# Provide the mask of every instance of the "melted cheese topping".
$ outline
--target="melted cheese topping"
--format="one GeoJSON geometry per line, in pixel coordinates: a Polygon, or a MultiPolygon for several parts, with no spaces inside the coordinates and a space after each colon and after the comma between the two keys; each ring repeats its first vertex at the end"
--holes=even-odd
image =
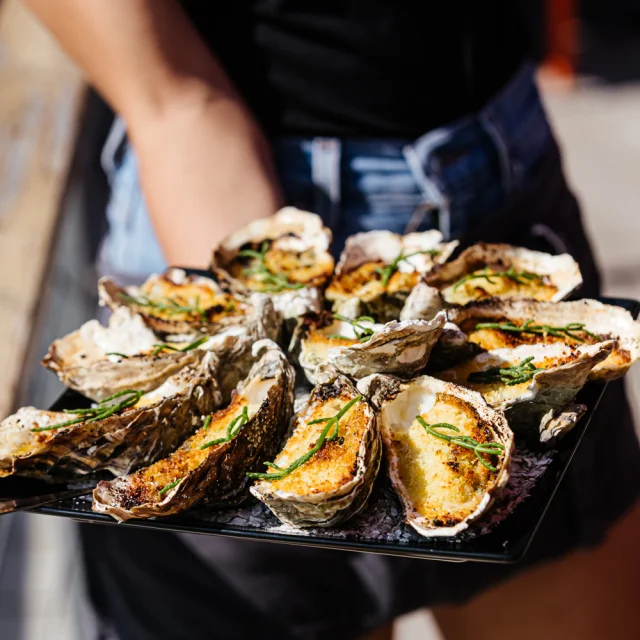
{"type": "MultiPolygon", "coordinates": [[[[331,442],[327,442],[310,460],[281,480],[270,482],[273,490],[291,493],[301,496],[335,492],[353,479],[357,471],[357,457],[363,437],[369,423],[365,403],[357,402],[339,421],[339,438],[331,442]]],[[[275,460],[275,464],[284,468],[314,447],[327,423],[309,425],[309,421],[324,417],[332,417],[355,396],[343,389],[339,396],[322,401],[316,392],[309,409],[303,417],[298,416],[294,432],[275,460]]]]}
{"type": "Polygon", "coordinates": [[[32,429],[45,427],[68,421],[70,416],[64,413],[39,410],[33,407],[23,407],[15,414],[6,418],[0,425],[0,459],[25,456],[44,445],[53,438],[56,432],[55,430],[36,433],[32,429]]]}
{"type": "MultiPolygon", "coordinates": [[[[407,400],[402,394],[383,409],[383,422],[385,430],[385,443],[392,448],[397,464],[391,472],[404,489],[408,502],[407,509],[430,521],[436,526],[453,526],[474,512],[484,497],[487,485],[495,475],[481,464],[473,452],[440,439],[426,432],[416,419],[418,414],[430,425],[442,422],[450,423],[460,429],[460,435],[467,435],[483,443],[496,442],[493,431],[482,422],[473,408],[454,396],[440,393],[422,399],[422,405],[417,398],[407,400]]],[[[499,459],[493,455],[488,461],[496,466],[499,459]]],[[[444,434],[455,435],[454,431],[441,430],[444,434]]]]}
{"type": "MultiPolygon", "coordinates": [[[[481,277],[466,281],[456,287],[462,276],[460,278],[443,289],[441,293],[447,302],[464,305],[472,301],[490,297],[515,298],[528,298],[538,300],[551,300],[557,292],[557,287],[551,283],[547,276],[529,280],[524,283],[519,283],[507,277],[493,277],[491,282],[481,277]]],[[[489,268],[488,273],[502,272],[506,270],[502,268],[494,270],[489,268]]],[[[471,273],[479,275],[486,273],[482,268],[471,273]]]]}
{"type": "MultiPolygon", "coordinates": [[[[356,337],[356,331],[351,323],[336,320],[328,325],[321,328],[315,328],[311,329],[303,341],[303,349],[306,353],[312,352],[317,360],[321,362],[327,361],[329,349],[340,347],[347,347],[361,343],[356,337]]],[[[375,331],[383,326],[366,321],[361,321],[358,324],[365,328],[369,328],[375,331]]]]}

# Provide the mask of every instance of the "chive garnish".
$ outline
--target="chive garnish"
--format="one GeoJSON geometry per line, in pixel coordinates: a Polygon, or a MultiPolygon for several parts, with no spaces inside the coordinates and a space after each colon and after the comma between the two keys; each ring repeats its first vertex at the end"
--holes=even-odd
{"type": "Polygon", "coordinates": [[[492,329],[514,333],[525,333],[541,335],[545,336],[550,335],[556,337],[566,337],[571,338],[579,342],[585,342],[584,338],[574,335],[575,332],[580,332],[593,339],[599,340],[599,337],[585,329],[585,323],[569,323],[563,326],[543,325],[534,324],[534,320],[527,320],[523,325],[519,326],[510,321],[480,323],[476,324],[475,329],[492,329]]]}
{"type": "Polygon", "coordinates": [[[414,256],[419,255],[429,255],[433,257],[437,256],[440,252],[435,249],[417,251],[406,255],[401,251],[399,255],[390,263],[384,267],[376,268],[376,272],[380,274],[383,287],[386,287],[393,274],[399,269],[400,262],[405,261],[414,256]]]}
{"type": "Polygon", "coordinates": [[[493,472],[497,472],[497,468],[492,465],[483,458],[481,454],[498,455],[502,454],[505,449],[504,445],[496,442],[490,443],[481,443],[469,436],[460,435],[452,436],[441,433],[435,429],[445,429],[460,432],[459,428],[449,423],[438,423],[430,425],[420,416],[415,416],[418,423],[424,428],[426,432],[436,437],[445,441],[473,451],[477,458],[486,468],[493,472]]]}
{"type": "Polygon", "coordinates": [[[161,495],[169,491],[177,486],[184,478],[180,478],[168,484],[161,489],[157,492],[161,495]]]}
{"type": "Polygon", "coordinates": [[[182,348],[178,348],[168,344],[164,343],[160,343],[154,344],[154,350],[152,354],[154,356],[158,355],[161,351],[166,350],[177,352],[187,352],[197,348],[206,342],[209,338],[209,336],[201,336],[201,337],[182,348]]]}
{"type": "Polygon", "coordinates": [[[181,305],[176,301],[168,297],[158,300],[152,300],[145,296],[141,295],[137,297],[124,293],[120,293],[119,296],[122,301],[139,306],[165,312],[170,315],[174,315],[182,313],[191,314],[199,314],[202,323],[207,323],[207,311],[200,306],[200,297],[196,297],[194,305],[181,305]]]}
{"type": "Polygon", "coordinates": [[[346,414],[350,408],[363,398],[360,394],[341,408],[334,416],[312,420],[306,424],[310,425],[324,423],[326,424],[313,448],[295,460],[287,468],[282,468],[271,462],[263,463],[269,468],[274,469],[277,473],[261,473],[251,472],[246,474],[248,477],[262,480],[271,481],[282,479],[303,465],[310,459],[324,446],[325,442],[329,442],[338,439],[339,420],[346,414]]]}
{"type": "MultiPolygon", "coordinates": [[[[345,322],[353,326],[356,337],[357,340],[362,343],[368,342],[375,332],[372,328],[364,326],[360,323],[365,322],[375,323],[375,320],[369,316],[360,316],[355,319],[348,318],[339,314],[334,314],[333,317],[338,320],[345,322]]],[[[338,334],[330,334],[326,337],[332,338],[345,339],[352,339],[345,336],[338,334]]]]}
{"type": "Polygon", "coordinates": [[[122,358],[127,359],[130,357],[122,353],[116,352],[108,352],[104,355],[109,356],[117,356],[122,358]]]}
{"type": "Polygon", "coordinates": [[[291,283],[283,273],[275,273],[269,269],[266,263],[266,255],[269,249],[269,244],[266,240],[262,245],[260,251],[248,249],[239,252],[237,256],[252,258],[253,262],[252,266],[244,269],[244,274],[249,276],[253,275],[257,276],[262,284],[269,285],[263,290],[272,293],[282,292],[285,289],[299,289],[305,286],[301,283],[291,283]]]}
{"type": "Polygon", "coordinates": [[[491,284],[496,284],[492,278],[506,278],[520,285],[528,284],[531,280],[542,280],[541,275],[526,271],[517,271],[512,267],[506,271],[500,272],[491,272],[487,266],[483,270],[474,272],[463,277],[453,285],[453,293],[464,283],[476,279],[484,279],[491,284]]]}
{"type": "Polygon", "coordinates": [[[538,368],[533,364],[534,356],[530,356],[519,363],[510,367],[492,367],[482,371],[471,372],[467,378],[468,382],[486,384],[497,382],[503,383],[508,386],[512,386],[526,382],[532,379],[537,372],[543,370],[543,367],[538,368]]]}
{"type": "MultiPolygon", "coordinates": [[[[218,444],[226,443],[233,439],[238,434],[241,429],[249,420],[248,411],[246,404],[243,408],[242,413],[232,420],[228,426],[226,436],[207,442],[199,448],[203,450],[218,444]]],[[[207,429],[212,418],[209,415],[209,422],[204,421],[207,429]]]]}
{"type": "Polygon", "coordinates": [[[95,422],[107,418],[124,409],[135,405],[143,395],[143,391],[131,390],[124,390],[106,398],[92,407],[88,408],[64,410],[65,413],[77,415],[78,417],[68,421],[50,426],[31,429],[32,432],[40,432],[53,430],[68,426],[85,422],[95,422]],[[118,398],[124,398],[119,402],[112,402],[118,398]]]}

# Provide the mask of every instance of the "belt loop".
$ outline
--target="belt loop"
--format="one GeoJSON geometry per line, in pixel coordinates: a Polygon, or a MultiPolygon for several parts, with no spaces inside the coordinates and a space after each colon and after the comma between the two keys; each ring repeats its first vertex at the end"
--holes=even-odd
{"type": "Polygon", "coordinates": [[[338,223],[338,216],[340,209],[342,187],[341,182],[341,155],[342,147],[341,140],[337,138],[316,137],[312,139],[311,154],[311,178],[314,185],[317,189],[316,206],[316,211],[330,227],[335,228],[338,223]]]}

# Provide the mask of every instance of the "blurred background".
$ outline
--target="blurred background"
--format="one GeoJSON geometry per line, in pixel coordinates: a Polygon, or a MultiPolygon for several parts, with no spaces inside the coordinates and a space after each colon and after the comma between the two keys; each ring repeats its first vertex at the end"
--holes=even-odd
{"type": "MultiPolygon", "coordinates": [[[[25,403],[46,408],[62,390],[57,380],[38,366],[50,342],[92,317],[96,306],[93,260],[104,225],[105,180],[99,168],[100,149],[113,116],[98,97],[84,86],[81,75],[16,0],[0,0],[0,336],[1,371],[0,408],[3,417],[25,403]]],[[[640,298],[640,214],[640,114],[640,2],[634,0],[519,0],[527,17],[541,67],[540,79],[548,110],[561,143],[569,178],[579,197],[604,275],[606,295],[640,298]]],[[[0,640],[84,640],[81,630],[83,587],[73,522],[27,513],[0,517],[0,640]]],[[[420,612],[398,621],[396,640],[439,637],[427,612],[420,612]]],[[[628,378],[637,416],[640,408],[640,370],[634,369],[628,378]]]]}

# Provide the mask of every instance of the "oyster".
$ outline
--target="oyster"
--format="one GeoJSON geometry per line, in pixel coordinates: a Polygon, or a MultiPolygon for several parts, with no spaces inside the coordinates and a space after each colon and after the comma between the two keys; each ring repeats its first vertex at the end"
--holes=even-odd
{"type": "Polygon", "coordinates": [[[249,481],[245,472],[256,470],[259,463],[274,456],[290,420],[293,402],[294,372],[277,345],[268,339],[254,344],[254,354],[259,358],[252,368],[247,379],[240,383],[230,405],[208,417],[201,428],[169,456],[128,476],[100,482],[94,492],[93,510],[111,515],[118,521],[176,514],[204,502],[214,505],[236,499],[245,492],[249,481]]]}
{"type": "Polygon", "coordinates": [[[374,231],[355,234],[348,238],[334,275],[325,293],[327,300],[333,303],[334,310],[347,315],[343,305],[355,297],[361,304],[357,315],[370,315],[380,322],[387,322],[398,318],[407,297],[412,289],[420,280],[421,275],[426,273],[437,264],[445,262],[457,246],[458,242],[442,243],[442,233],[432,230],[403,236],[386,231],[374,231]]]}
{"type": "Polygon", "coordinates": [[[328,369],[326,381],[313,389],[305,406],[295,416],[292,434],[267,474],[254,474],[262,477],[250,491],[266,505],[282,522],[300,527],[317,526],[332,526],[352,516],[362,508],[370,494],[380,463],[381,445],[373,410],[348,379],[334,372],[330,376],[328,369]]]}
{"type": "Polygon", "coordinates": [[[358,379],[374,373],[390,373],[404,377],[412,376],[426,365],[432,348],[438,339],[445,321],[445,314],[441,313],[429,322],[420,320],[394,321],[381,325],[373,323],[368,318],[352,320],[345,317],[326,313],[319,315],[312,314],[302,317],[294,334],[290,350],[299,351],[298,360],[310,382],[318,383],[315,373],[318,364],[330,363],[341,373],[358,379]]]}
{"type": "Polygon", "coordinates": [[[439,290],[445,301],[450,304],[465,304],[475,300],[491,297],[512,298],[527,298],[539,300],[558,301],[564,299],[583,282],[578,265],[569,254],[553,255],[504,244],[488,244],[480,243],[467,248],[459,257],[452,261],[438,266],[424,276],[426,284],[439,290]]]}
{"type": "Polygon", "coordinates": [[[456,535],[468,527],[470,523],[486,513],[507,483],[513,446],[513,435],[502,413],[489,407],[480,394],[460,386],[427,376],[419,377],[407,382],[386,375],[374,375],[359,381],[358,388],[379,409],[378,420],[384,443],[390,479],[403,504],[407,523],[422,535],[428,537],[456,535]],[[463,444],[455,443],[458,437],[463,444]]]}
{"type": "Polygon", "coordinates": [[[489,300],[448,311],[449,319],[460,328],[468,342],[457,345],[459,349],[474,347],[476,351],[518,346],[522,344],[549,344],[560,342],[573,346],[581,344],[593,344],[611,339],[615,341],[611,355],[592,369],[589,374],[589,380],[610,380],[623,376],[633,363],[640,359],[640,326],[626,310],[594,300],[585,299],[576,301],[552,303],[527,300],[489,300]]]}
{"type": "Polygon", "coordinates": [[[225,272],[231,276],[231,287],[239,292],[256,291],[269,294],[272,298],[275,306],[283,315],[285,319],[294,318],[310,311],[320,311],[322,307],[322,297],[320,291],[333,272],[334,261],[329,251],[331,232],[324,226],[319,216],[287,206],[271,217],[256,220],[227,237],[214,252],[213,269],[225,280],[225,272]]]}
{"type": "Polygon", "coordinates": [[[613,340],[591,345],[571,347],[562,343],[522,345],[512,349],[498,349],[481,353],[471,360],[455,367],[436,374],[438,378],[466,386],[481,393],[491,406],[504,411],[511,427],[517,435],[527,438],[534,442],[552,443],[556,438],[564,434],[576,422],[565,418],[561,422],[567,427],[561,432],[557,418],[585,384],[591,370],[609,356],[614,346],[613,340]]]}
{"type": "Polygon", "coordinates": [[[222,402],[216,379],[217,359],[213,353],[206,353],[197,367],[184,369],[164,382],[160,387],[145,395],[134,391],[126,392],[97,406],[95,413],[68,413],[39,410],[33,407],[24,407],[0,423],[0,477],[15,474],[35,477],[60,479],[83,475],[97,470],[108,470],[118,476],[166,455],[175,448],[200,420],[200,415],[211,412],[222,402]],[[99,411],[120,406],[119,410],[100,419],[99,411]]]}
{"type": "Polygon", "coordinates": [[[159,335],[172,334],[215,333],[228,326],[232,326],[243,322],[251,307],[248,301],[223,290],[213,279],[197,275],[187,275],[184,270],[172,268],[160,275],[152,275],[140,286],[120,287],[110,278],[104,277],[99,280],[98,287],[100,304],[108,307],[113,311],[123,306],[140,315],[147,326],[159,335]]]}

